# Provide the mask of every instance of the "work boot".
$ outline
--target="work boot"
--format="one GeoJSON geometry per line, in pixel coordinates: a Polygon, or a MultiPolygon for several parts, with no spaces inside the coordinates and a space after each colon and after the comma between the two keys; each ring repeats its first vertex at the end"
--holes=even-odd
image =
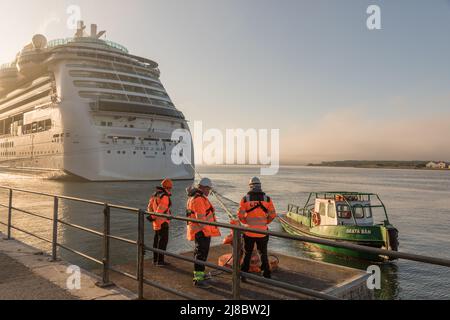
{"type": "Polygon", "coordinates": [[[196,288],[207,289],[211,288],[211,286],[207,280],[203,280],[199,281],[194,280],[194,285],[196,288]]]}
{"type": "Polygon", "coordinates": [[[211,273],[205,273],[204,278],[204,280],[211,280],[212,278],[212,277],[211,273]]]}

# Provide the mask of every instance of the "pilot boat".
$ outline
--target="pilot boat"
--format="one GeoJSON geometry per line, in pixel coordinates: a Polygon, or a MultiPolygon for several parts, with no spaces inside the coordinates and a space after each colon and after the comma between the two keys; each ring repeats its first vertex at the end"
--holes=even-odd
{"type": "MultiPolygon", "coordinates": [[[[343,192],[314,192],[309,195],[308,199],[303,207],[290,204],[286,214],[280,216],[280,221],[284,230],[290,234],[322,239],[331,240],[389,250],[398,251],[399,244],[398,239],[398,230],[390,223],[385,205],[377,194],[369,193],[343,192]],[[383,217],[383,222],[375,223],[374,213],[381,210],[383,217]]],[[[344,256],[373,261],[386,261],[391,259],[385,256],[347,249],[318,244],[311,244],[325,251],[344,256]]]]}

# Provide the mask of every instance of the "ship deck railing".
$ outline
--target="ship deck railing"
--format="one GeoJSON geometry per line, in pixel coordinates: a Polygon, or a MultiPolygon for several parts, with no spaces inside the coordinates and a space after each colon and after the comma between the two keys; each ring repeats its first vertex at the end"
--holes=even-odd
{"type": "Polygon", "coordinates": [[[158,217],[169,218],[164,214],[152,213],[142,209],[87,199],[14,188],[0,185],[0,189],[9,191],[8,204],[0,204],[0,207],[8,209],[7,222],[0,221],[0,225],[7,227],[7,240],[12,239],[12,229],[40,240],[51,245],[51,255],[53,262],[58,260],[58,249],[63,249],[101,266],[102,266],[102,279],[98,286],[106,287],[114,285],[110,280],[110,272],[115,272],[125,277],[135,280],[138,284],[137,295],[139,299],[144,299],[144,284],[160,289],[186,299],[197,300],[198,298],[189,293],[178,290],[157,282],[148,280],[144,276],[144,256],[146,251],[159,253],[178,259],[206,266],[232,275],[232,300],[240,300],[241,276],[260,283],[298,293],[317,299],[332,300],[338,300],[336,296],[284,282],[265,278],[249,273],[245,273],[240,270],[241,236],[244,232],[251,232],[278,238],[308,243],[319,244],[389,257],[393,259],[402,259],[446,267],[450,267],[450,259],[380,249],[347,243],[295,235],[279,232],[257,230],[235,225],[217,222],[207,222],[176,215],[170,216],[170,220],[198,223],[233,230],[233,263],[232,268],[223,267],[213,263],[201,261],[168,251],[151,248],[145,245],[145,216],[150,214],[158,217]],[[99,207],[99,215],[103,215],[103,231],[98,231],[88,227],[75,224],[59,219],[59,206],[60,200],[73,201],[99,207]],[[58,228],[60,224],[86,233],[97,236],[102,238],[103,254],[101,260],[85,253],[62,244],[58,240],[58,228]],[[124,272],[113,267],[110,258],[111,249],[110,240],[115,240],[137,248],[136,260],[137,270],[135,274],[124,272]],[[41,196],[53,199],[53,208],[52,217],[47,217],[41,214],[18,208],[13,205],[13,197],[15,193],[22,193],[41,196]],[[119,209],[135,216],[137,220],[137,240],[121,237],[111,234],[111,209],[119,209]],[[52,238],[48,239],[42,236],[14,225],[12,219],[14,210],[31,216],[39,218],[52,223],[52,238]]]}

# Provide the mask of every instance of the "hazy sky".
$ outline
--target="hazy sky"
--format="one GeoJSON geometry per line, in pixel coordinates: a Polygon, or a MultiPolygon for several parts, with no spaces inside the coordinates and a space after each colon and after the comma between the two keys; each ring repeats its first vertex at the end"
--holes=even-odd
{"type": "Polygon", "coordinates": [[[59,0],[0,0],[2,40],[0,62],[10,61],[22,46],[29,42],[34,33],[44,33],[49,39],[73,36],[66,26],[68,6],[74,4],[81,6],[82,19],[88,24],[96,22],[101,30],[107,30],[107,38],[125,45],[131,53],[156,60],[160,65],[163,82],[175,103],[191,121],[203,120],[206,127],[225,128],[277,128],[281,129],[282,161],[294,162],[343,159],[450,159],[450,0],[417,1],[407,0],[388,1],[246,0],[97,0],[93,1],[59,0]],[[369,31],[366,26],[366,9],[371,3],[381,6],[382,30],[369,31]]]}

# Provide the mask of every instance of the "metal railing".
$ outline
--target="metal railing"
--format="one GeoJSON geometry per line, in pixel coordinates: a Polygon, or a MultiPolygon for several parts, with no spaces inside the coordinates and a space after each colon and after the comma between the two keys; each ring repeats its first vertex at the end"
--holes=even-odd
{"type": "Polygon", "coordinates": [[[240,226],[216,222],[207,222],[180,216],[169,216],[162,214],[152,213],[136,208],[73,197],[57,195],[33,191],[0,186],[0,189],[9,190],[9,205],[0,204],[0,207],[8,208],[8,218],[6,223],[0,221],[0,225],[7,226],[7,239],[11,239],[11,231],[16,230],[50,244],[52,248],[51,252],[52,260],[57,262],[58,248],[63,249],[102,266],[102,280],[97,284],[102,287],[106,287],[114,285],[110,280],[110,271],[114,272],[138,282],[138,290],[137,294],[139,299],[144,299],[144,284],[151,286],[187,299],[198,300],[196,296],[168,287],[160,283],[146,279],[144,275],[144,256],[146,251],[163,254],[173,258],[202,265],[232,275],[232,297],[235,301],[240,299],[240,280],[242,276],[260,283],[319,299],[339,299],[334,296],[299,286],[271,279],[267,279],[250,273],[240,272],[240,241],[242,233],[250,231],[256,233],[287,239],[348,249],[395,258],[421,262],[441,266],[450,267],[450,260],[446,259],[401,252],[392,251],[347,243],[301,236],[297,236],[284,233],[251,229],[240,226]],[[231,269],[208,262],[200,261],[186,256],[146,246],[145,241],[145,214],[187,222],[199,223],[233,230],[233,265],[231,269]],[[103,232],[98,231],[59,219],[59,200],[65,200],[83,203],[102,207],[103,221],[103,232]],[[69,247],[58,242],[58,228],[59,224],[101,237],[103,241],[103,256],[101,261],[89,255],[69,247]],[[118,269],[110,265],[110,255],[111,251],[110,240],[115,240],[137,247],[137,255],[136,259],[137,269],[136,275],[118,269]],[[13,207],[13,192],[25,193],[54,198],[53,217],[49,218],[39,214],[13,207]],[[110,234],[110,216],[112,208],[127,211],[136,215],[138,224],[137,233],[137,241],[110,234]],[[52,222],[52,240],[48,239],[13,225],[12,220],[12,211],[16,211],[52,222]]]}

